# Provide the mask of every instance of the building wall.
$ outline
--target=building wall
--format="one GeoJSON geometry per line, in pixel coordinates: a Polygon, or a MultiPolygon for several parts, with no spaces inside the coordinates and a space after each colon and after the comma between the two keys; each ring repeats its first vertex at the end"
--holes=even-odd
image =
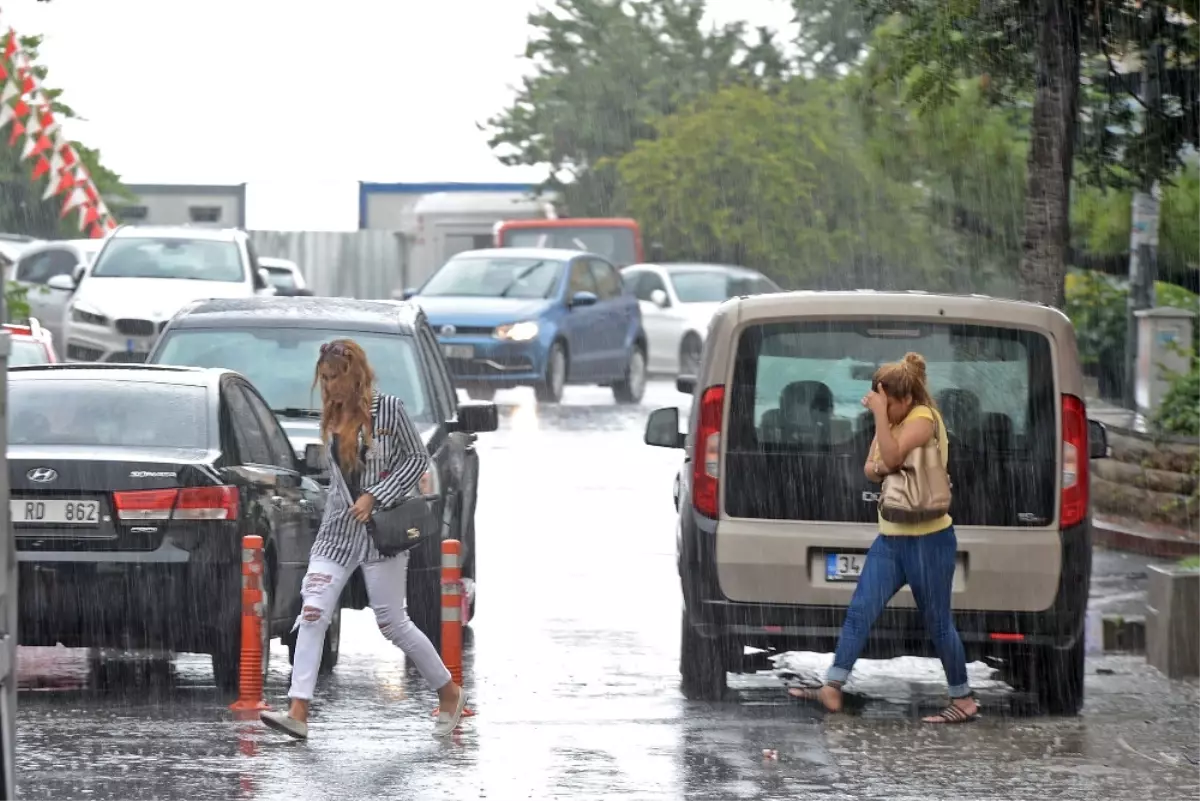
{"type": "Polygon", "coordinates": [[[206,227],[246,227],[246,184],[226,186],[212,185],[165,185],[135,184],[126,186],[138,200],[112,204],[121,223],[161,225],[192,225],[206,227]],[[144,216],[138,212],[142,209],[146,210],[144,216]]]}

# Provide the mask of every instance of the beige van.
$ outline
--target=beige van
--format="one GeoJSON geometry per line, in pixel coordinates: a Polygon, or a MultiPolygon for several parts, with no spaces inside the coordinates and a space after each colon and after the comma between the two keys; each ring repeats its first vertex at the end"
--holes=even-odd
{"type": "MultiPolygon", "coordinates": [[[[1106,431],[1086,418],[1081,371],[1073,327],[1063,312],[1045,306],[986,297],[856,291],[783,293],[731,299],[720,306],[711,323],[697,376],[680,378],[679,389],[695,396],[686,435],[680,433],[678,408],[657,409],[647,421],[645,443],[686,450],[678,493],[677,555],[685,602],[681,650],[682,687],[687,698],[713,700],[724,694],[727,672],[745,669],[744,649],[834,651],[843,618],[877,529],[878,486],[867,482],[861,469],[874,434],[872,417],[860,404],[877,366],[915,350],[927,359],[930,388],[949,428],[954,522],[960,551],[952,605],[968,659],[994,661],[1014,688],[1032,694],[1050,714],[1077,714],[1083,701],[1083,634],[1091,571],[1088,459],[1107,455],[1106,431]]],[[[934,656],[910,591],[905,587],[876,624],[863,657],[934,656]]]]}

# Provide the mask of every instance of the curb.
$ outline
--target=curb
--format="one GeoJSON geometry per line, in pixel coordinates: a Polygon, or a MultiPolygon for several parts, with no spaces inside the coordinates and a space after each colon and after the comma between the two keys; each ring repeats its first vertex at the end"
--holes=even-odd
{"type": "Polygon", "coordinates": [[[1191,556],[1200,555],[1200,541],[1179,538],[1142,532],[1108,521],[1092,521],[1093,544],[1111,549],[1164,559],[1181,559],[1191,556]]]}
{"type": "Polygon", "coordinates": [[[1146,654],[1146,642],[1145,621],[1144,617],[1112,615],[1103,617],[1103,652],[1142,655],[1146,654]]]}

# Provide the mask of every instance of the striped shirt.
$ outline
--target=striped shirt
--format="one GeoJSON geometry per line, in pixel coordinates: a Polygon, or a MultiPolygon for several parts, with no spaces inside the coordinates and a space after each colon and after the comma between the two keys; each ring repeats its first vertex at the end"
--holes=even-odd
{"type": "MultiPolygon", "coordinates": [[[[366,449],[365,467],[360,467],[362,491],[375,497],[375,507],[390,507],[412,491],[429,465],[430,458],[426,447],[399,398],[375,392],[372,399],[373,440],[366,449]]],[[[372,541],[365,525],[352,517],[350,511],[353,501],[346,479],[328,443],[325,443],[330,475],[330,483],[325,511],[309,559],[324,558],[348,568],[359,561],[372,562],[384,559],[372,541]]]]}

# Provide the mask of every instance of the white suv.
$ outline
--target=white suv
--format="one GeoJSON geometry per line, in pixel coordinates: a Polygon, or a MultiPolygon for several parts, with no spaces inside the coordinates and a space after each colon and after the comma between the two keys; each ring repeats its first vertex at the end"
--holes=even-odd
{"type": "Polygon", "coordinates": [[[165,323],[183,306],[194,300],[276,294],[260,268],[250,239],[242,230],[181,227],[123,226],[113,232],[90,266],[77,268],[74,274],[55,276],[47,286],[73,291],[63,322],[63,353],[67,361],[136,363],[145,361],[165,323]]]}

